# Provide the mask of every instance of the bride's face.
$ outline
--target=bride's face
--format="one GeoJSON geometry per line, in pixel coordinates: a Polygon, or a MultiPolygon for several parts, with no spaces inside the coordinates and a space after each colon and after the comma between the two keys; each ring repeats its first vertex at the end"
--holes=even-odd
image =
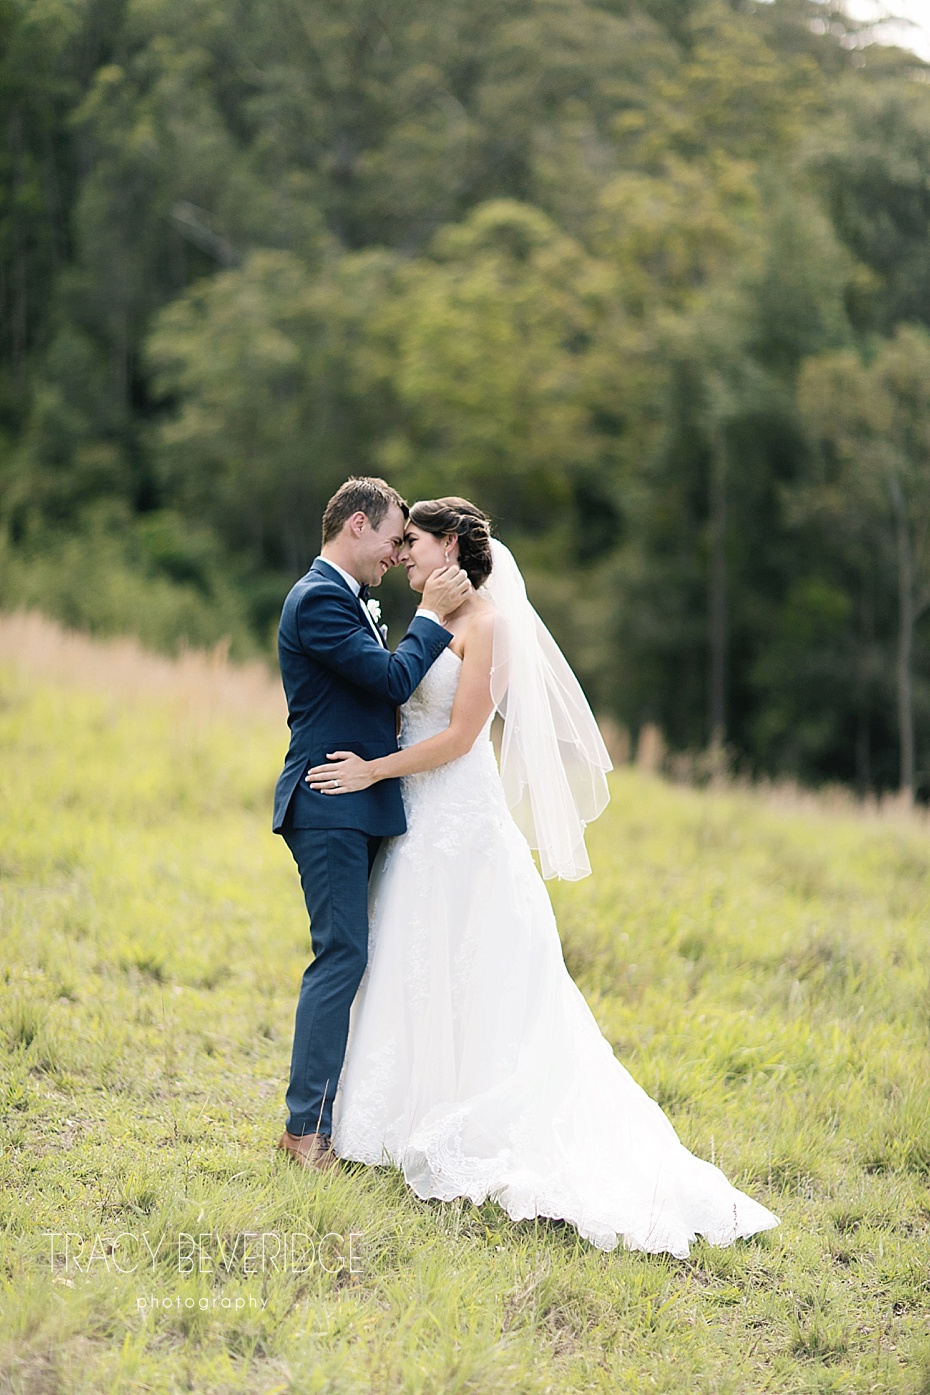
{"type": "Polygon", "coordinates": [[[457,560],[457,539],[438,536],[427,532],[408,522],[404,537],[404,543],[398,558],[405,568],[411,589],[421,594],[431,573],[437,569],[457,560]]]}

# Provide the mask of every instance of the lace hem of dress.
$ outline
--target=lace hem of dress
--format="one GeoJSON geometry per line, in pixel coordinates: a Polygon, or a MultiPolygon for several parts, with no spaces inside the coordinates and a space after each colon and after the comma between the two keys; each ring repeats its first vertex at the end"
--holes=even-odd
{"type": "MultiPolygon", "coordinates": [[[[477,1206],[489,1199],[498,1203],[512,1220],[553,1219],[574,1226],[582,1237],[597,1248],[608,1252],[618,1247],[649,1253],[668,1253],[677,1258],[688,1258],[691,1244],[701,1237],[719,1248],[777,1225],[779,1220],[762,1205],[726,1183],[729,1194],[724,1205],[721,1198],[693,1199],[687,1219],[668,1196],[647,1216],[635,1219],[618,1213],[611,1216],[598,1206],[597,1213],[567,1186],[519,1165],[509,1149],[490,1159],[467,1158],[447,1125],[440,1136],[415,1138],[394,1153],[387,1146],[373,1147],[371,1141],[343,1136],[337,1149],[339,1156],[370,1165],[392,1166],[401,1171],[408,1185],[421,1200],[451,1201],[463,1197],[477,1206]]],[[[681,1144],[683,1159],[694,1161],[681,1144]]]]}

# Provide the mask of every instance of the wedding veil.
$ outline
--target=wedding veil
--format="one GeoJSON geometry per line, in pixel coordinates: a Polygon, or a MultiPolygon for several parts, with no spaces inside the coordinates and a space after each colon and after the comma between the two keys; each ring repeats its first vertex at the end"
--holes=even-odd
{"type": "Polygon", "coordinates": [[[508,807],[531,847],[538,849],[543,877],[578,880],[592,871],[583,839],[586,824],[598,816],[609,800],[606,773],[612,765],[593,715],[575,675],[527,597],[524,581],[513,555],[500,540],[491,539],[492,572],[480,590],[496,607],[491,678],[492,699],[503,720],[500,771],[508,807]]]}

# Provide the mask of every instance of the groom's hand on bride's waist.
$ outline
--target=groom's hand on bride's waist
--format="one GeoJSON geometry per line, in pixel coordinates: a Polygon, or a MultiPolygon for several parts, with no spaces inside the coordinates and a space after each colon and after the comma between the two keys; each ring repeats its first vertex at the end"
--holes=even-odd
{"type": "Polygon", "coordinates": [[[466,572],[455,564],[435,570],[431,573],[425,584],[421,599],[420,608],[434,611],[442,621],[461,605],[472,588],[466,572]]]}

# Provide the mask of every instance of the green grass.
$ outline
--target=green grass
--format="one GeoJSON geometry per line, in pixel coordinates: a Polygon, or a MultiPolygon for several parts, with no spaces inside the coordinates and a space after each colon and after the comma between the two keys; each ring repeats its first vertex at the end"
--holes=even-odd
{"type": "Polygon", "coordinates": [[[269,831],[270,797],[284,742],[284,727],[266,714],[217,716],[163,692],[146,700],[36,677],[0,668],[0,1091],[3,1149],[0,1200],[0,1391],[48,1395],[55,1391],[348,1392],[930,1391],[930,1113],[926,939],[930,854],[926,824],[732,792],[684,790],[624,769],[614,777],[611,808],[589,834],[596,875],[581,884],[552,886],[568,963],[622,1060],[669,1113],[685,1142],[782,1216],[779,1229],[722,1251],[696,1244],[688,1261],[592,1249],[561,1225],[510,1222],[496,1206],[419,1204],[392,1171],[351,1167],[338,1175],[304,1175],[275,1156],[296,992],[309,947],[301,900],[288,850],[269,831]],[[202,1236],[203,1272],[179,1272],[178,1235],[202,1236]],[[274,1246],[298,1231],[302,1273],[274,1265],[274,1246]],[[243,1262],[243,1233],[267,1234],[264,1267],[258,1238],[243,1262]],[[327,1270],[307,1247],[326,1235],[327,1270]]]}

